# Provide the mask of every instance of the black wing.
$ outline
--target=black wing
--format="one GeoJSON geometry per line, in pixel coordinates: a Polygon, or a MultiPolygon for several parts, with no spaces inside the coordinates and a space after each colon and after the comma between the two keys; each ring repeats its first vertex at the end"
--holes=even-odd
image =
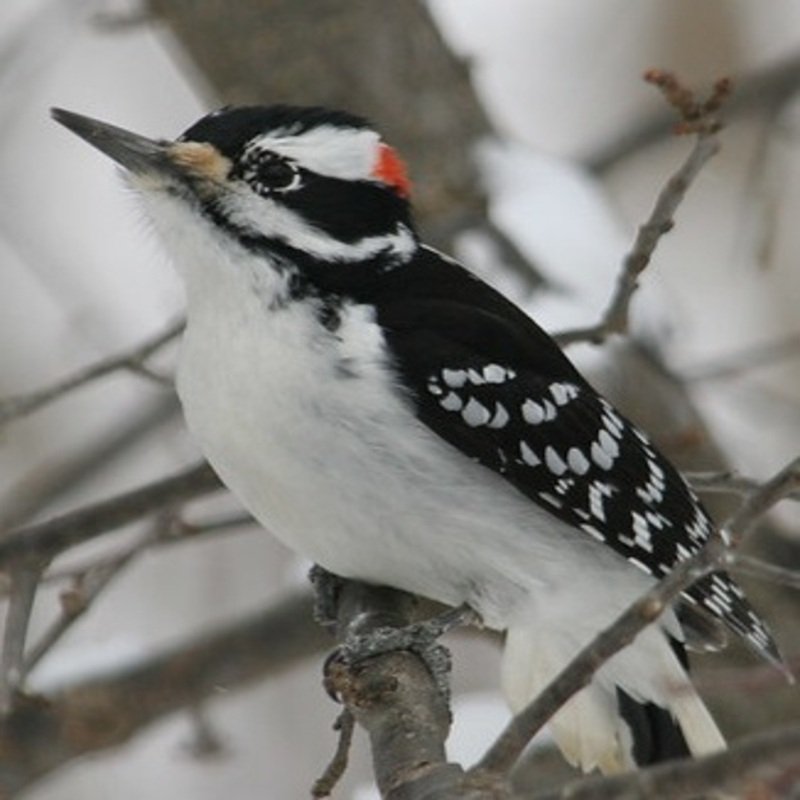
{"type": "MultiPolygon", "coordinates": [[[[391,293],[377,299],[378,316],[404,385],[409,388],[419,419],[464,454],[499,473],[525,495],[552,514],[608,546],[641,569],[658,578],[700,549],[713,530],[713,523],[682,476],[642,433],[584,380],[552,340],[514,305],[453,263],[439,260],[430,265],[428,257],[423,275],[415,274],[424,264],[410,267],[391,293]]],[[[685,596],[724,622],[770,660],[780,661],[778,650],[763,622],[750,607],[739,588],[725,572],[718,572],[690,587],[685,596]]]]}

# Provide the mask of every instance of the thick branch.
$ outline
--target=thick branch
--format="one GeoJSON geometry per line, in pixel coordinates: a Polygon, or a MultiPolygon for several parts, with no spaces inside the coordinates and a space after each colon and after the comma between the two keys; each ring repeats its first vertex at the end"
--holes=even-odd
{"type": "Polygon", "coordinates": [[[11,531],[0,539],[0,567],[18,559],[34,558],[38,560],[52,558],[66,549],[135,521],[170,504],[191,499],[220,489],[222,485],[209,465],[204,461],[180,472],[137,489],[84,507],[47,521],[11,531]]]}
{"type": "MultiPolygon", "coordinates": [[[[447,762],[444,744],[449,731],[450,712],[432,676],[418,656],[406,651],[392,651],[349,666],[338,662],[332,665],[328,678],[329,684],[370,737],[376,780],[383,800],[421,800],[432,797],[444,798],[459,796],[452,793],[463,774],[461,767],[447,762]]],[[[401,628],[411,624],[416,601],[412,596],[392,589],[372,587],[348,580],[341,591],[338,607],[339,640],[356,633],[362,635],[387,627],[401,628]]]]}
{"type": "Polygon", "coordinates": [[[20,697],[12,712],[0,721],[0,797],[10,797],[39,778],[78,757],[122,744],[144,727],[167,714],[219,695],[221,690],[237,688],[255,680],[277,674],[325,647],[329,638],[313,621],[311,603],[307,595],[295,595],[259,614],[117,671],[74,684],[54,693],[46,699],[34,697],[20,697]]]}

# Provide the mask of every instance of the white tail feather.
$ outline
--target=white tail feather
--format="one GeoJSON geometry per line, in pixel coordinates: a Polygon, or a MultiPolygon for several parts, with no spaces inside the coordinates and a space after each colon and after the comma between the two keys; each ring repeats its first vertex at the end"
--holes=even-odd
{"type": "MultiPolygon", "coordinates": [[[[586,772],[598,768],[606,774],[633,768],[631,731],[619,714],[616,691],[618,687],[639,702],[651,702],[669,710],[678,722],[690,751],[698,755],[724,749],[725,742],[711,716],[693,688],[685,671],[672,651],[664,634],[659,628],[654,627],[647,630],[631,645],[608,662],[595,676],[592,683],[572,698],[549,723],[549,729],[566,759],[586,772]]],[[[578,648],[568,636],[558,636],[550,629],[545,637],[542,630],[516,626],[508,629],[503,665],[503,688],[512,710],[517,712],[540,693],[568,662],[578,648]]]]}
{"type": "Polygon", "coordinates": [[[690,751],[694,755],[703,755],[726,749],[726,743],[714,720],[703,702],[693,689],[689,686],[676,694],[675,698],[671,700],[669,706],[670,710],[679,723],[690,751]]]}

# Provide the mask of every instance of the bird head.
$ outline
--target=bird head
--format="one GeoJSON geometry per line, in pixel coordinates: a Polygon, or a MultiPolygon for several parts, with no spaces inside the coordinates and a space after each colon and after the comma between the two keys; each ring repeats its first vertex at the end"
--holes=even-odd
{"type": "Polygon", "coordinates": [[[417,246],[409,205],[410,184],[404,166],[397,154],[366,121],[351,114],[313,107],[252,107],[223,108],[202,118],[175,140],[150,139],[101,121],[60,109],[52,110],[55,119],[123,166],[133,187],[150,201],[150,214],[158,225],[160,215],[180,214],[212,228],[214,235],[230,244],[296,262],[309,259],[318,264],[353,264],[381,258],[388,264],[404,262],[417,246]]]}

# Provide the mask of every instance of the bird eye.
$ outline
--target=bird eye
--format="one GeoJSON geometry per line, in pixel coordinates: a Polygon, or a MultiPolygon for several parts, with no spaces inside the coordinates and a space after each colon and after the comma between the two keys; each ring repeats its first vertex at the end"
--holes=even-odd
{"type": "Polygon", "coordinates": [[[238,172],[240,177],[249,183],[255,191],[264,194],[272,192],[293,190],[299,186],[301,180],[299,170],[295,164],[271,152],[252,152],[247,154],[238,172]]]}

